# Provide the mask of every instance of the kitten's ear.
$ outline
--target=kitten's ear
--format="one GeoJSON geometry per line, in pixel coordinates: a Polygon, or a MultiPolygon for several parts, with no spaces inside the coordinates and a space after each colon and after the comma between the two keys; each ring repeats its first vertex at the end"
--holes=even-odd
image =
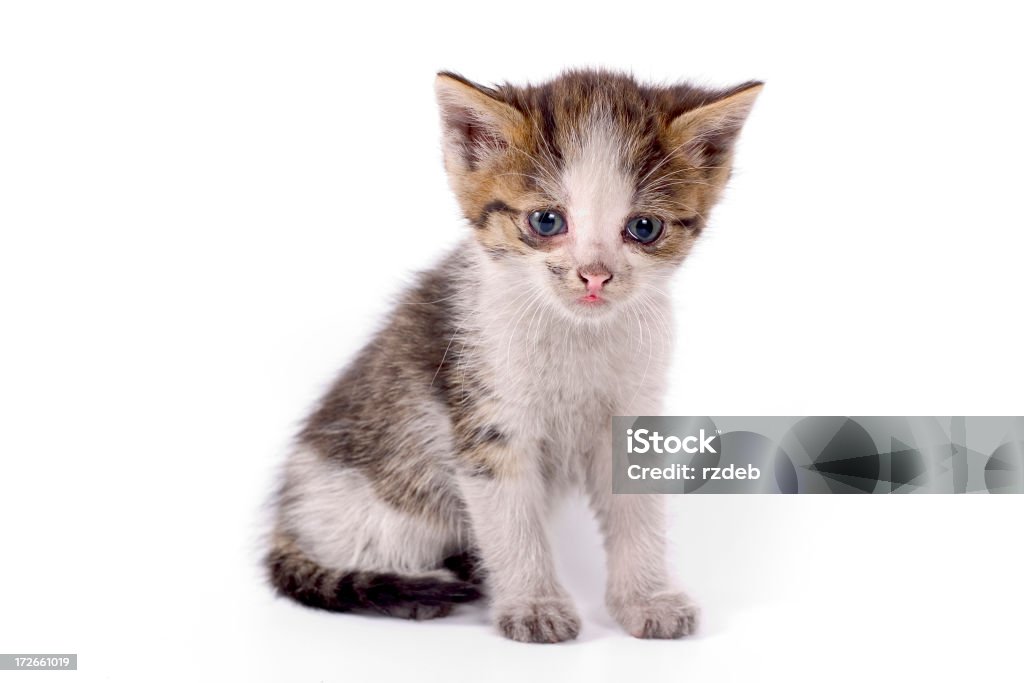
{"type": "Polygon", "coordinates": [[[733,147],[737,137],[763,87],[763,83],[754,81],[739,86],[723,96],[679,115],[670,122],[668,130],[681,147],[681,151],[699,164],[709,165],[726,159],[733,147]]]}
{"type": "Polygon", "coordinates": [[[472,170],[484,159],[505,149],[512,144],[516,129],[523,125],[524,117],[517,109],[499,100],[493,90],[480,86],[449,72],[441,72],[436,77],[435,90],[441,114],[445,158],[450,170],[472,170]]]}

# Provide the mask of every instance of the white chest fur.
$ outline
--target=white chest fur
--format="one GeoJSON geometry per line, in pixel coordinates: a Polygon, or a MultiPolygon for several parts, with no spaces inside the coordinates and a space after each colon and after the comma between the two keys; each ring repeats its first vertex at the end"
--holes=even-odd
{"type": "Polygon", "coordinates": [[[560,452],[590,452],[594,438],[604,438],[612,415],[644,414],[658,411],[672,346],[670,309],[666,297],[646,298],[642,306],[624,302],[594,319],[578,319],[557,308],[562,303],[550,300],[543,291],[507,295],[485,285],[477,295],[471,332],[475,340],[472,360],[499,394],[502,425],[523,435],[547,442],[560,452]]]}

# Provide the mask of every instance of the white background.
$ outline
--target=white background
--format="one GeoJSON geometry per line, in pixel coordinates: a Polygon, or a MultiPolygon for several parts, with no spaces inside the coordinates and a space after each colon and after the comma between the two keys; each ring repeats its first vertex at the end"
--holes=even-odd
{"type": "Polygon", "coordinates": [[[442,173],[432,74],[443,67],[485,82],[543,80],[569,65],[605,65],[658,81],[692,78],[722,86],[756,77],[768,82],[745,131],[730,192],[676,284],[680,341],[667,414],[1024,414],[1019,267],[1024,244],[1019,198],[1022,154],[1019,20],[995,3],[826,5],[594,2],[436,3],[4,2],[0,15],[0,652],[78,652],[80,671],[31,675],[34,680],[268,680],[272,681],[463,680],[1020,680],[1024,497],[695,497],[671,499],[675,564],[707,615],[702,635],[680,642],[640,642],[621,633],[601,607],[603,563],[595,528],[579,501],[570,501],[554,527],[562,578],[579,601],[585,624],[579,642],[558,646],[527,646],[501,640],[478,607],[437,623],[415,623],[316,613],[270,597],[258,567],[264,503],[297,423],[336,371],[359,348],[412,272],[429,265],[465,232],[442,173]]]}

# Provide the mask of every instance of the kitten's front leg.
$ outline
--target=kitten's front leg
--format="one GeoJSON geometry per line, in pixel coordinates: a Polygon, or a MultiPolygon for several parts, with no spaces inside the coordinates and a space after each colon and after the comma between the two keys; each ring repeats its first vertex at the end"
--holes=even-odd
{"type": "Polygon", "coordinates": [[[547,509],[544,484],[539,471],[539,458],[524,456],[502,440],[490,439],[473,452],[461,454],[469,466],[460,468],[459,480],[485,570],[495,624],[506,637],[523,642],[552,643],[573,639],[579,634],[580,620],[570,599],[556,578],[544,523],[547,509]]]}
{"type": "Polygon", "coordinates": [[[586,482],[592,505],[604,535],[608,564],[607,605],[611,613],[627,632],[638,638],[680,638],[696,631],[699,609],[686,594],[675,588],[666,567],[665,515],[663,498],[656,494],[612,494],[611,428],[604,431],[587,463],[586,482]]]}

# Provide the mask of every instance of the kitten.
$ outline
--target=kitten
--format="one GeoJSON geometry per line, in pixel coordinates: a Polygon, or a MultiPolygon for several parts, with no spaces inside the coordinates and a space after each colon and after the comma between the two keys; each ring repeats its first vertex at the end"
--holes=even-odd
{"type": "Polygon", "coordinates": [[[667,279],[689,253],[730,173],[733,144],[762,86],[756,81],[720,91],[685,85],[650,87],[613,72],[573,70],[541,86],[484,88],[446,71],[436,77],[446,171],[473,233],[407,292],[375,338],[354,360],[305,423],[286,467],[267,567],[277,591],[311,607],[340,611],[371,611],[420,620],[447,615],[454,605],[488,594],[496,627],[509,639],[553,643],[576,637],[581,621],[554,571],[544,519],[553,499],[573,483],[585,487],[603,532],[608,559],[607,606],[621,625],[637,638],[676,638],[693,632],[698,610],[674,585],[666,570],[663,501],[656,495],[611,495],[611,416],[658,413],[672,341],[667,279]]]}

